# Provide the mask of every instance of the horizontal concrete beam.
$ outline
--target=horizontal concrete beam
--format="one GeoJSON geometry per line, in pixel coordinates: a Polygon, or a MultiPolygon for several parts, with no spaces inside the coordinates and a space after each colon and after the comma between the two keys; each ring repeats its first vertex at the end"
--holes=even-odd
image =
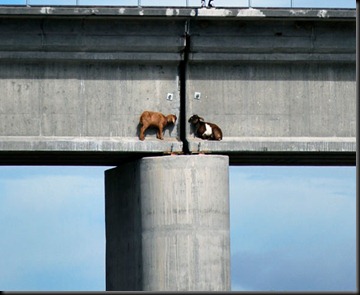
{"type": "Polygon", "coordinates": [[[191,35],[191,45],[189,58],[190,62],[197,61],[209,62],[226,61],[241,63],[245,61],[254,62],[279,62],[283,61],[288,62],[355,62],[355,56],[356,40],[354,32],[355,24],[351,22],[313,21],[292,21],[290,17],[286,21],[263,19],[252,21],[228,20],[224,18],[220,25],[217,20],[195,20],[191,22],[189,30],[191,35]]]}
{"type": "Polygon", "coordinates": [[[356,137],[350,137],[287,137],[289,138],[275,137],[241,137],[237,138],[225,137],[221,142],[213,141],[207,141],[199,139],[193,139],[189,140],[189,148],[192,153],[204,153],[209,152],[216,153],[220,152],[225,154],[237,152],[260,152],[258,151],[267,152],[341,152],[356,151],[356,137]]]}
{"type": "Polygon", "coordinates": [[[43,61],[62,62],[66,61],[79,62],[96,62],[100,61],[123,62],[145,62],[174,61],[178,63],[181,57],[181,53],[185,46],[184,31],[184,22],[170,22],[165,19],[159,19],[147,21],[144,30],[143,21],[120,18],[84,19],[73,18],[69,19],[60,19],[53,16],[45,19],[41,17],[28,17],[25,22],[22,18],[2,18],[0,24],[0,61],[43,61]]]}
{"type": "Polygon", "coordinates": [[[152,139],[147,139],[141,142],[138,138],[122,137],[106,137],[65,137],[57,136],[53,137],[17,136],[11,137],[1,137],[0,144],[0,150],[4,152],[9,151],[27,152],[31,151],[42,152],[53,152],[60,151],[67,152],[71,151],[76,152],[128,152],[130,153],[135,152],[144,153],[142,152],[165,153],[169,153],[174,152],[178,153],[182,152],[182,142],[172,138],[168,138],[164,140],[152,139]]]}
{"type": "MultiPolygon", "coordinates": [[[[117,166],[129,161],[140,159],[147,156],[175,154],[182,154],[183,143],[175,140],[167,139],[163,141],[150,139],[141,142],[136,138],[121,138],[117,139],[111,138],[65,138],[43,137],[41,141],[36,137],[2,137],[0,143],[0,165],[86,165],[117,166]]],[[[189,141],[189,148],[192,154],[202,153],[227,155],[230,159],[230,165],[311,165],[354,166],[356,158],[356,138],[226,138],[220,142],[208,141],[192,138],[189,141]]]]}
{"type": "Polygon", "coordinates": [[[297,64],[306,62],[327,63],[354,63],[356,60],[356,55],[353,53],[299,53],[295,54],[289,53],[208,53],[199,52],[195,53],[190,53],[189,60],[193,63],[214,63],[241,64],[245,62],[264,63],[297,63],[297,64]]]}
{"type": "Polygon", "coordinates": [[[215,9],[211,9],[195,7],[121,7],[117,6],[112,7],[76,6],[34,6],[30,7],[20,6],[0,6],[0,16],[43,16],[56,16],[61,17],[68,16],[85,17],[83,16],[102,17],[120,16],[129,17],[137,17],[145,18],[150,17],[201,18],[242,18],[246,19],[263,18],[312,19],[325,19],[348,20],[356,17],[356,9],[324,9],[302,8],[294,8],[290,9],[286,8],[224,8],[218,7],[215,9]]]}
{"type": "MultiPolygon", "coordinates": [[[[26,51],[2,51],[0,54],[0,61],[9,62],[23,60],[27,62],[58,62],[87,63],[97,63],[101,62],[110,63],[118,63],[127,64],[143,62],[144,63],[174,63],[178,64],[182,59],[181,54],[164,52],[160,53],[154,52],[139,52],[135,53],[131,52],[114,52],[110,53],[88,52],[48,52],[26,51]]],[[[345,55],[343,58],[348,59],[345,55]]]]}

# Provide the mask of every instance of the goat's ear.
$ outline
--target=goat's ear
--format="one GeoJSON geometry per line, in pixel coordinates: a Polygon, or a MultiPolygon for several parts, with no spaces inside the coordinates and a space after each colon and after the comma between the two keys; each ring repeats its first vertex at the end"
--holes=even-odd
{"type": "Polygon", "coordinates": [[[200,117],[199,116],[199,121],[204,122],[204,118],[200,117]]]}

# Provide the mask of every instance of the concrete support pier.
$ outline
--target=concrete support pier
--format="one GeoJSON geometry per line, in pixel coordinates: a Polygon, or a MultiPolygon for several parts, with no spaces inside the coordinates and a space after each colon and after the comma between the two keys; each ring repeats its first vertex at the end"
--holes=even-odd
{"type": "Polygon", "coordinates": [[[186,155],[182,156],[172,156],[150,157],[131,162],[105,172],[106,242],[106,291],[127,291],[132,290],[155,291],[230,291],[230,243],[229,220],[229,160],[227,156],[211,155],[186,155]]]}

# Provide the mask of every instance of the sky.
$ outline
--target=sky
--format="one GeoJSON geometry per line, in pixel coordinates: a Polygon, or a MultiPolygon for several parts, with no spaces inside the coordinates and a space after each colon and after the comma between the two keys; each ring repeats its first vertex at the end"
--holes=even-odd
{"type": "MultiPolygon", "coordinates": [[[[260,291],[354,291],[356,287],[356,204],[355,167],[271,167],[246,166],[242,167],[230,167],[230,219],[232,291],[260,291]]],[[[11,291],[100,291],[105,289],[104,173],[109,167],[29,167],[25,166],[9,167],[2,166],[0,170],[0,266],[0,289],[11,291]]]]}
{"type": "MultiPolygon", "coordinates": [[[[355,291],[357,287],[356,274],[356,167],[307,167],[231,166],[230,171],[230,210],[231,270],[232,291],[355,291]]],[[[0,166],[0,290],[15,291],[104,291],[105,287],[104,171],[113,167],[84,167],[0,166]]],[[[307,1],[293,0],[293,5],[301,7],[344,7],[355,8],[355,1],[307,1]]],[[[248,1],[215,0],[216,6],[246,6],[248,1]]],[[[41,1],[29,0],[34,4],[71,4],[75,1],[41,1]]],[[[272,6],[287,6],[288,1],[270,1],[272,6]]],[[[22,4],[26,1],[6,1],[0,0],[0,4],[22,4]]],[[[252,1],[252,5],[265,6],[269,1],[252,1]]],[[[121,1],[101,1],[103,5],[117,4],[121,1]]],[[[80,4],[95,4],[100,2],[80,0],[80,4]]]]}

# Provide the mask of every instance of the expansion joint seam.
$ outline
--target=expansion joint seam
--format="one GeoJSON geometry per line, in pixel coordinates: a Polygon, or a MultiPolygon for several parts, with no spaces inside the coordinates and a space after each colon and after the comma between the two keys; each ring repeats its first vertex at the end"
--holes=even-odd
{"type": "Polygon", "coordinates": [[[189,146],[189,142],[187,141],[186,134],[186,90],[187,68],[189,57],[191,40],[189,32],[189,26],[190,20],[185,21],[185,25],[183,37],[185,42],[185,45],[182,54],[182,60],[180,61],[179,68],[180,92],[180,138],[183,144],[183,154],[190,154],[189,146]]]}

